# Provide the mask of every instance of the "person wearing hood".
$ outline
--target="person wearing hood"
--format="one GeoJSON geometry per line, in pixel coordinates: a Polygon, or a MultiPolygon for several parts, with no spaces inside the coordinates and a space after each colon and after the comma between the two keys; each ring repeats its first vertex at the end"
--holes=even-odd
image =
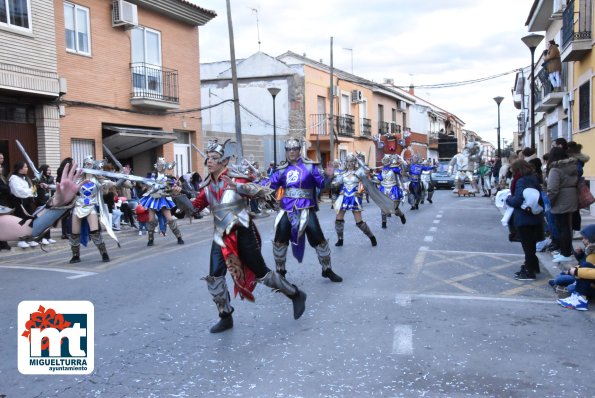
{"type": "Polygon", "coordinates": [[[565,150],[559,147],[553,147],[550,152],[548,165],[547,184],[547,193],[551,203],[551,213],[553,214],[556,227],[559,233],[559,239],[560,253],[553,258],[553,262],[565,262],[573,260],[572,253],[572,231],[571,226],[572,214],[578,209],[577,185],[578,181],[577,160],[574,158],[569,158],[565,150]]]}
{"type": "Polygon", "coordinates": [[[543,183],[542,164],[541,160],[537,156],[535,150],[530,147],[527,147],[522,150],[523,159],[529,163],[534,169],[536,175],[541,185],[543,183]]]}
{"type": "Polygon", "coordinates": [[[553,39],[548,42],[548,48],[544,57],[545,65],[544,65],[547,69],[550,82],[555,91],[559,91],[561,84],[561,75],[562,65],[560,52],[557,43],[553,39]]]}
{"type": "Polygon", "coordinates": [[[523,160],[517,160],[512,164],[510,168],[513,175],[513,180],[511,184],[511,194],[506,200],[506,204],[514,209],[512,219],[519,236],[525,257],[525,261],[520,270],[515,275],[515,279],[520,280],[536,280],[536,274],[540,272],[539,265],[539,261],[536,255],[536,244],[543,239],[542,236],[543,209],[536,202],[527,207],[527,199],[531,190],[536,194],[533,196],[539,197],[541,191],[541,187],[532,167],[529,163],[523,160]]]}

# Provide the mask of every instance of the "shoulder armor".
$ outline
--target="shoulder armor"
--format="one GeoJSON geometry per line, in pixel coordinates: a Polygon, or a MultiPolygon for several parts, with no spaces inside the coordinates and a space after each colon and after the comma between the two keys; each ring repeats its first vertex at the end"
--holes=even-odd
{"type": "Polygon", "coordinates": [[[290,164],[286,161],[284,161],[279,164],[279,165],[276,169],[278,170],[287,168],[289,165],[290,164]]]}
{"type": "Polygon", "coordinates": [[[211,174],[207,174],[209,175],[201,182],[199,186],[199,190],[203,189],[204,188],[210,184],[211,180],[211,174]]]}

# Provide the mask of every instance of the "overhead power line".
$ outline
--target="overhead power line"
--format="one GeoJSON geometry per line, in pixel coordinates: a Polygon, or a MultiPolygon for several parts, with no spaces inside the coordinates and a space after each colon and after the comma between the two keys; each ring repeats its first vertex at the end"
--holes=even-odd
{"type": "MultiPolygon", "coordinates": [[[[510,74],[519,72],[523,68],[518,68],[513,70],[489,76],[480,78],[462,81],[457,82],[443,83],[432,84],[420,85],[413,85],[413,87],[418,88],[430,89],[435,88],[447,88],[460,86],[478,83],[502,77],[510,74]]],[[[410,87],[410,85],[404,85],[400,86],[394,86],[399,88],[406,89],[410,87]]]]}

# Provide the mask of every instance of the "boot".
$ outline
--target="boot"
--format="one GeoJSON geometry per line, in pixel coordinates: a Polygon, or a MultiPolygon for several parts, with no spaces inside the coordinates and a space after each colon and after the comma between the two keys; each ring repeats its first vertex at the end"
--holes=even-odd
{"type": "Polygon", "coordinates": [[[292,300],[293,307],[294,319],[299,319],[305,310],[305,303],[307,296],[304,292],[300,291],[296,286],[290,283],[278,273],[274,271],[270,271],[262,278],[258,279],[259,282],[277,291],[279,291],[292,300]]]}
{"type": "Polygon", "coordinates": [[[345,221],[343,220],[336,220],[335,223],[335,229],[338,237],[338,241],[334,245],[338,247],[343,246],[343,241],[344,227],[345,221]]]}
{"type": "Polygon", "coordinates": [[[382,221],[381,228],[385,229],[387,228],[387,224],[386,221],[382,221]]]}
{"type": "Polygon", "coordinates": [[[323,241],[323,242],[316,246],[315,249],[320,263],[322,267],[322,276],[329,279],[334,282],[341,282],[343,279],[332,271],[331,266],[330,248],[327,241],[323,241]]]}
{"type": "Polygon", "coordinates": [[[210,328],[210,333],[219,333],[227,330],[233,328],[233,320],[232,313],[223,313],[221,314],[220,315],[220,320],[214,325],[210,328]]]}
{"type": "Polygon", "coordinates": [[[110,261],[105,244],[106,243],[102,243],[97,246],[102,257],[102,261],[104,262],[108,262],[110,261]]]}
{"type": "Polygon", "coordinates": [[[147,246],[153,246],[154,244],[154,240],[155,228],[157,225],[158,224],[156,220],[153,220],[148,223],[148,239],[147,246]]]}
{"type": "Polygon", "coordinates": [[[273,253],[276,265],[276,272],[284,278],[287,272],[286,269],[286,260],[288,245],[283,243],[273,241],[273,253]]]}
{"type": "Polygon", "coordinates": [[[356,223],[356,225],[370,240],[373,247],[377,245],[377,241],[366,222],[362,220],[361,222],[356,223]]]}
{"type": "Polygon", "coordinates": [[[202,280],[206,280],[208,289],[213,298],[213,300],[217,307],[220,318],[219,322],[210,328],[210,333],[219,333],[232,328],[233,326],[233,321],[232,314],[234,310],[230,303],[230,296],[226,284],[225,276],[221,276],[217,277],[213,276],[207,276],[202,280]]]}
{"type": "Polygon", "coordinates": [[[71,247],[72,255],[72,257],[69,262],[71,264],[78,263],[81,261],[80,258],[80,234],[71,234],[69,238],[71,247]]]}
{"type": "Polygon", "coordinates": [[[185,243],[183,239],[180,231],[177,225],[177,221],[172,219],[167,222],[167,223],[175,237],[177,238],[177,242],[180,246],[181,245],[185,243]]]}

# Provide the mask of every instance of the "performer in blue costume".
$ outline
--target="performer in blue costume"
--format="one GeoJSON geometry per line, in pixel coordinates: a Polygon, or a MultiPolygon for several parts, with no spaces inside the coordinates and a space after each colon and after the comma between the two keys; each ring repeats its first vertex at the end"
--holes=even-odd
{"type": "Polygon", "coordinates": [[[335,222],[335,229],[337,233],[338,240],[334,246],[343,246],[344,236],[344,224],[345,226],[344,216],[347,211],[352,211],[357,227],[370,239],[372,246],[377,246],[377,241],[366,222],[362,219],[362,195],[364,191],[361,179],[366,178],[366,172],[363,167],[359,167],[356,155],[350,153],[346,156],[345,163],[345,169],[342,173],[335,175],[331,186],[339,188],[339,195],[335,203],[334,207],[337,214],[335,222]]]}
{"type": "Polygon", "coordinates": [[[298,139],[290,138],[285,143],[287,160],[281,164],[268,180],[263,180],[260,184],[269,185],[274,191],[282,187],[283,195],[280,201],[280,210],[275,221],[275,235],[273,245],[273,250],[277,272],[282,275],[286,274],[286,261],[288,245],[291,240],[293,256],[301,263],[303,259],[305,247],[305,237],[307,237],[310,245],[315,248],[320,263],[322,267],[322,276],[334,282],[341,282],[342,278],[331,269],[331,262],[330,247],[323,233],[316,215],[318,208],[316,197],[316,187],[322,188],[325,180],[316,163],[301,156],[301,144],[298,139]]]}
{"type": "Polygon", "coordinates": [[[412,163],[409,168],[409,179],[410,177],[409,190],[410,194],[409,201],[411,206],[411,210],[415,210],[419,209],[419,204],[424,196],[424,187],[421,178],[422,172],[427,170],[431,170],[433,168],[430,166],[425,166],[420,163],[419,155],[415,154],[412,159],[412,163]]]}
{"type": "Polygon", "coordinates": [[[139,203],[149,210],[148,239],[147,246],[154,246],[154,240],[155,228],[158,224],[155,215],[160,212],[166,218],[167,224],[176,238],[178,244],[184,244],[181,233],[174,218],[171,213],[171,209],[176,206],[171,197],[171,193],[170,188],[163,187],[171,187],[175,182],[175,178],[164,173],[168,170],[175,168],[175,163],[166,163],[164,157],[159,157],[154,166],[156,170],[152,177],[159,186],[158,188],[152,187],[140,198],[139,203]]]}
{"type": "MultiPolygon", "coordinates": [[[[382,160],[382,169],[375,175],[375,181],[379,186],[379,190],[387,196],[393,201],[395,215],[399,216],[402,224],[406,224],[406,218],[399,206],[403,197],[403,184],[401,178],[401,163],[398,157],[400,155],[391,155],[385,154],[382,160]]],[[[382,229],[387,227],[387,212],[381,212],[382,222],[382,229]]]]}

